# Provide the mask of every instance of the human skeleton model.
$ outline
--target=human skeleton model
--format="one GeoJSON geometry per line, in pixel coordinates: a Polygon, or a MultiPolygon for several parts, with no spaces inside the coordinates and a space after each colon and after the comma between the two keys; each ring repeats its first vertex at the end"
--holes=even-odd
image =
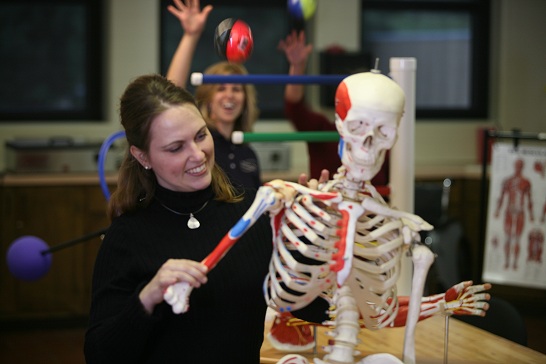
{"type": "Polygon", "coordinates": [[[514,164],[514,175],[507,178],[503,181],[501,194],[498,199],[497,206],[495,213],[495,218],[499,217],[501,208],[506,195],[507,197],[507,205],[504,218],[504,228],[506,239],[504,247],[505,257],[505,269],[510,268],[510,261],[513,257],[512,269],[516,270],[520,249],[520,242],[525,222],[525,201],[527,198],[527,205],[529,212],[530,221],[534,221],[533,210],[533,206],[531,196],[531,184],[529,180],[524,177],[522,173],[524,165],[523,160],[517,159],[514,164]]]}
{"type": "MultiPolygon", "coordinates": [[[[267,183],[259,189],[257,197],[248,211],[219,244],[218,249],[203,261],[211,269],[242,234],[266,211],[270,213],[274,242],[273,253],[268,274],[264,282],[264,295],[269,306],[279,312],[289,312],[303,308],[319,297],[327,300],[331,305],[330,315],[333,327],[333,342],[323,360],[316,359],[315,363],[353,363],[362,319],[366,328],[373,329],[401,325],[400,318],[406,325],[404,359],[406,363],[415,363],[414,336],[415,325],[419,319],[439,312],[447,314],[455,312],[483,315],[487,307],[488,294],[478,293],[490,286],[471,286],[469,282],[459,284],[445,294],[422,299],[423,286],[428,269],[433,260],[433,254],[424,246],[411,244],[418,236],[418,231],[433,228],[418,216],[390,208],[369,181],[380,169],[386,152],[395,143],[397,127],[404,107],[404,93],[395,82],[377,72],[368,72],[350,76],[341,83],[336,94],[336,125],[341,137],[340,150],[342,165],[333,179],[320,185],[318,190],[305,187],[299,184],[278,180],[267,183]],[[400,274],[400,260],[403,253],[409,251],[412,255],[415,269],[409,305],[402,311],[397,295],[396,283],[400,274]]],[[[177,313],[187,310],[190,287],[183,283],[177,283],[166,291],[165,298],[177,313]]],[[[378,354],[382,363],[401,363],[399,359],[389,354],[378,354]]],[[[373,355],[363,359],[362,364],[374,360],[373,355]]]]}

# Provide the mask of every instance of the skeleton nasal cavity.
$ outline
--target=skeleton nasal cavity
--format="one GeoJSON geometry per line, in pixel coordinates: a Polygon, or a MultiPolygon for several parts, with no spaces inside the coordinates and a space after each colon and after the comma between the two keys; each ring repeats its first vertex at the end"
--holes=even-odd
{"type": "Polygon", "coordinates": [[[373,141],[373,134],[370,130],[364,137],[364,139],[363,146],[367,149],[371,148],[373,141]]]}

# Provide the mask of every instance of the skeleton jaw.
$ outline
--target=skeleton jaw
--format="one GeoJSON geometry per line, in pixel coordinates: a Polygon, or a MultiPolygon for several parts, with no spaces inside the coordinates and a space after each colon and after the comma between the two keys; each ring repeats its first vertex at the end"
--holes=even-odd
{"type": "Polygon", "coordinates": [[[347,172],[346,177],[351,180],[357,182],[362,182],[371,180],[379,171],[381,169],[385,156],[385,149],[376,154],[371,154],[361,148],[353,148],[351,143],[346,145],[342,158],[342,163],[346,168],[347,172]]]}

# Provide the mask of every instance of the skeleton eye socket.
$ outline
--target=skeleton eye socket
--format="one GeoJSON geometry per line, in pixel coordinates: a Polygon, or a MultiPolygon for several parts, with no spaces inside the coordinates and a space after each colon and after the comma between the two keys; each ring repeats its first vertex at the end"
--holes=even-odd
{"type": "Polygon", "coordinates": [[[396,129],[394,127],[385,125],[380,125],[377,129],[379,135],[384,138],[387,139],[391,139],[395,134],[396,133],[396,129]]]}
{"type": "Polygon", "coordinates": [[[352,134],[358,135],[362,135],[366,133],[366,132],[369,128],[369,122],[362,120],[348,120],[347,122],[346,120],[348,131],[352,134]]]}

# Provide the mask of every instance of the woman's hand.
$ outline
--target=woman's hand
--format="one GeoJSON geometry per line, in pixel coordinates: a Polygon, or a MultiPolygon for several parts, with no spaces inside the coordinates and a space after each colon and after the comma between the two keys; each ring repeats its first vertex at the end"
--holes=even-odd
{"type": "Polygon", "coordinates": [[[168,11],[178,18],[182,26],[185,35],[195,35],[200,36],[204,29],[209,14],[213,9],[212,5],[205,6],[201,12],[200,7],[200,0],[173,0],[176,6],[170,5],[167,7],[168,11]]]}
{"type": "Polygon", "coordinates": [[[315,179],[308,180],[308,176],[304,173],[300,174],[299,178],[298,179],[298,183],[309,188],[314,189],[318,189],[319,184],[323,184],[329,180],[329,171],[325,169],[323,169],[320,176],[318,181],[315,179]]]}
{"type": "Polygon", "coordinates": [[[179,282],[185,282],[196,289],[207,282],[207,275],[208,268],[202,263],[190,260],[182,259],[170,259],[165,262],[152,279],[142,290],[139,295],[140,300],[147,313],[151,314],[155,306],[164,300],[164,293],[167,288],[172,285],[179,282]]]}

